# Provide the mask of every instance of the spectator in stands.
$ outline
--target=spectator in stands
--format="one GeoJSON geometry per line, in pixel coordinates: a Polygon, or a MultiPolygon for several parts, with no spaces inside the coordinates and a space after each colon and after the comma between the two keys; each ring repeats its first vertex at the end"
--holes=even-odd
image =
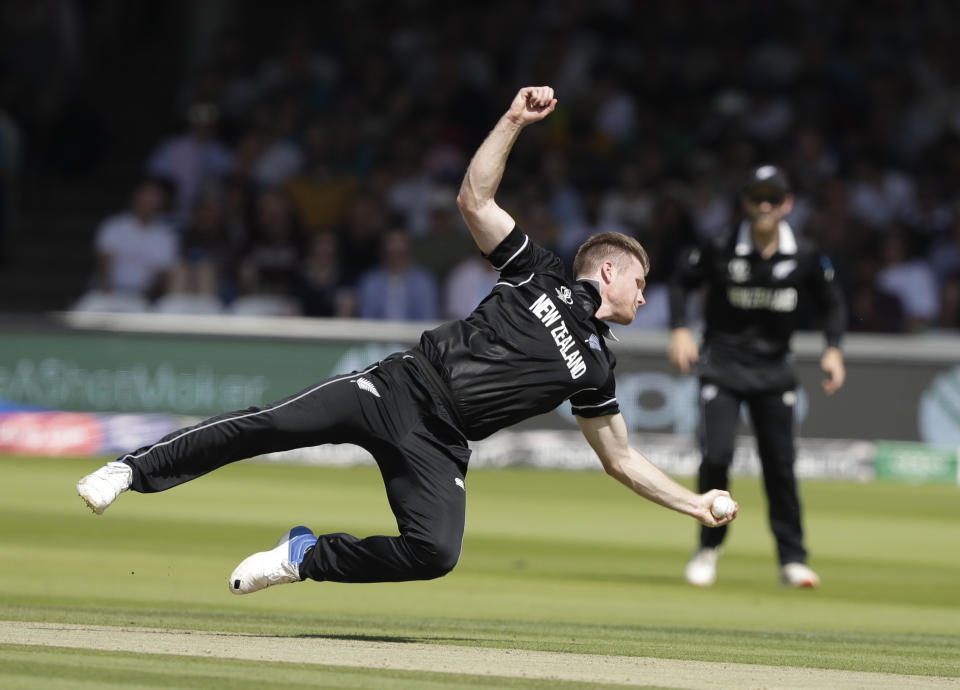
{"type": "Polygon", "coordinates": [[[937,278],[942,298],[942,312],[940,323],[943,328],[954,329],[960,328],[960,202],[950,228],[935,239],[928,254],[927,259],[937,278]]]}
{"type": "Polygon", "coordinates": [[[259,193],[256,201],[255,218],[252,237],[241,258],[238,278],[240,293],[247,295],[258,294],[285,297],[290,296],[295,275],[299,267],[302,242],[301,231],[288,196],[280,189],[267,189],[259,193]]]}
{"type": "Polygon", "coordinates": [[[905,233],[898,230],[887,235],[881,239],[882,264],[876,278],[876,285],[878,290],[897,297],[903,306],[907,331],[916,332],[922,331],[936,323],[940,313],[940,292],[935,276],[930,266],[914,253],[905,233]]]}
{"type": "Polygon", "coordinates": [[[591,83],[592,98],[597,104],[593,123],[596,134],[603,138],[605,145],[610,146],[629,142],[635,135],[638,127],[638,106],[634,90],[627,85],[625,79],[609,64],[600,64],[595,69],[591,83]]]}
{"type": "Polygon", "coordinates": [[[219,194],[207,194],[198,203],[194,209],[189,222],[181,237],[179,258],[170,276],[168,294],[211,296],[224,303],[229,302],[233,295],[233,277],[239,249],[231,240],[226,229],[223,200],[219,194]]]}
{"type": "Polygon", "coordinates": [[[350,275],[356,277],[378,264],[380,260],[383,236],[388,226],[388,215],[380,198],[366,189],[358,189],[346,210],[343,224],[338,231],[340,239],[341,251],[345,264],[345,271],[350,275]]]}
{"type": "Polygon", "coordinates": [[[180,223],[185,220],[208,182],[222,180],[230,173],[233,162],[233,153],[217,138],[218,106],[209,102],[197,102],[190,105],[187,112],[188,129],[161,142],[148,159],[147,169],[150,175],[169,180],[175,185],[176,195],[173,207],[175,217],[180,223]]]}
{"type": "Polygon", "coordinates": [[[434,277],[422,267],[411,262],[410,238],[404,230],[394,229],[387,232],[383,238],[380,264],[364,273],[359,279],[357,287],[357,315],[361,318],[395,320],[434,320],[437,316],[438,289],[434,277]]]}
{"type": "Polygon", "coordinates": [[[856,282],[853,287],[850,308],[850,321],[849,326],[851,331],[881,333],[902,333],[906,328],[903,306],[898,298],[879,288],[875,282],[856,282]]]}
{"type": "Polygon", "coordinates": [[[156,180],[145,180],[135,189],[130,209],[109,217],[102,222],[97,231],[95,241],[97,260],[94,288],[101,291],[132,294],[154,299],[165,289],[170,272],[176,264],[178,249],[178,237],[174,228],[165,218],[170,196],[168,187],[156,180]]]}
{"type": "Polygon", "coordinates": [[[915,238],[921,251],[925,252],[944,235],[949,233],[956,216],[956,209],[952,198],[953,182],[944,181],[940,177],[927,174],[916,175],[916,202],[909,206],[904,216],[903,220],[911,236],[915,238]]]}
{"type": "Polygon", "coordinates": [[[350,317],[355,313],[353,291],[344,274],[337,234],[330,230],[323,230],[312,235],[307,244],[307,252],[294,277],[293,286],[293,293],[300,305],[300,313],[305,316],[316,317],[350,317]]]}
{"type": "Polygon", "coordinates": [[[597,179],[585,180],[581,185],[581,193],[580,198],[582,214],[579,219],[579,223],[568,223],[563,229],[558,248],[558,253],[568,265],[572,265],[573,259],[579,246],[592,235],[604,232],[615,232],[630,235],[632,230],[618,218],[611,216],[604,216],[602,205],[604,190],[604,181],[597,179]]]}
{"type": "Polygon", "coordinates": [[[231,169],[229,175],[230,181],[241,184],[250,190],[256,190],[259,184],[256,178],[256,166],[266,148],[267,138],[265,132],[255,127],[248,127],[241,133],[234,148],[231,169]]]}
{"type": "Polygon", "coordinates": [[[452,267],[475,252],[469,241],[469,231],[456,207],[456,190],[452,188],[437,188],[432,198],[428,201],[430,207],[429,222],[426,233],[411,240],[412,254],[414,261],[427,270],[442,284],[452,267]]]}
{"type": "Polygon", "coordinates": [[[913,181],[906,175],[899,171],[884,166],[882,155],[874,152],[859,158],[856,166],[855,175],[850,185],[848,202],[852,216],[867,224],[871,229],[882,231],[907,217],[911,212],[915,197],[915,187],[913,181]]]}
{"type": "Polygon", "coordinates": [[[831,180],[836,176],[839,170],[839,162],[835,151],[831,150],[824,139],[823,132],[810,124],[804,124],[798,128],[790,158],[790,169],[797,188],[811,192],[818,192],[831,180]]]}
{"type": "Polygon", "coordinates": [[[490,292],[500,276],[488,261],[475,254],[463,260],[455,266],[448,273],[444,287],[443,298],[442,319],[459,319],[466,318],[490,292]]]}
{"type": "Polygon", "coordinates": [[[694,161],[693,177],[689,195],[689,211],[697,238],[702,241],[717,237],[727,229],[734,215],[735,206],[728,191],[721,186],[723,181],[719,173],[718,162],[709,157],[701,157],[694,161]]]}
{"type": "Polygon", "coordinates": [[[651,272],[650,277],[653,282],[665,282],[673,270],[681,253],[688,247],[697,243],[696,234],[688,203],[690,190],[684,184],[674,181],[664,183],[658,187],[656,203],[649,227],[639,232],[635,235],[648,250],[648,254],[651,258],[651,272]]]}
{"type": "Polygon", "coordinates": [[[528,236],[540,245],[554,252],[561,232],[552,213],[543,186],[531,180],[525,182],[522,187],[518,190],[515,204],[509,194],[504,194],[505,201],[511,201],[511,208],[515,208],[515,216],[518,224],[528,236]]]}
{"type": "Polygon", "coordinates": [[[544,185],[544,191],[551,214],[557,224],[558,232],[554,246],[561,256],[569,256],[589,234],[589,226],[580,191],[570,178],[568,159],[561,151],[548,151],[543,155],[539,175],[544,185]]]}
{"type": "Polygon", "coordinates": [[[386,202],[390,212],[399,215],[403,218],[403,225],[414,236],[425,234],[429,226],[430,204],[433,197],[436,185],[424,164],[423,155],[412,138],[402,137],[393,143],[393,158],[391,165],[396,173],[387,191],[386,202]]]}
{"type": "Polygon", "coordinates": [[[247,244],[252,236],[258,190],[248,179],[236,176],[229,176],[221,187],[225,231],[231,245],[243,247],[247,244]]]}
{"type": "Polygon", "coordinates": [[[600,213],[604,223],[616,223],[629,229],[630,233],[636,235],[650,227],[656,203],[655,189],[649,185],[649,180],[644,180],[640,166],[632,161],[619,165],[616,184],[604,192],[600,207],[600,213]]]}
{"type": "Polygon", "coordinates": [[[307,232],[313,232],[338,228],[343,221],[357,186],[357,178],[341,169],[332,136],[326,124],[316,120],[307,127],[304,134],[306,162],[301,173],[292,177],[286,185],[289,193],[307,232]]]}
{"type": "Polygon", "coordinates": [[[262,101],[256,108],[255,121],[263,137],[261,150],[253,165],[252,171],[253,179],[259,187],[264,188],[282,186],[302,169],[304,162],[304,154],[299,144],[295,139],[300,113],[299,105],[293,95],[288,93],[267,101],[262,101]]]}

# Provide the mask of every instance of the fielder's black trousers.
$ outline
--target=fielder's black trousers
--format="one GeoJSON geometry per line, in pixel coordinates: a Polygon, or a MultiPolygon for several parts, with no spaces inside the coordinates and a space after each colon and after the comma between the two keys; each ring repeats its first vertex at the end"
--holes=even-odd
{"type": "Polygon", "coordinates": [[[457,563],[461,550],[465,516],[465,477],[470,450],[423,370],[425,359],[413,352],[395,354],[364,371],[329,379],[276,403],[223,414],[168,435],[156,443],[119,458],[133,469],[132,490],[145,493],[166,490],[235,461],[271,452],[330,443],[354,443],[371,452],[380,469],[391,509],[397,521],[400,536],[375,536],[360,538],[344,533],[318,534],[318,542],[306,555],[299,571],[303,578],[344,582],[374,582],[431,579],[448,573],[457,563]]]}
{"type": "MultiPolygon", "coordinates": [[[[769,523],[775,539],[780,563],[806,562],[807,553],[803,544],[801,509],[795,472],[794,415],[794,391],[740,393],[706,380],[701,380],[700,397],[700,441],[702,456],[698,481],[699,491],[704,492],[714,488],[727,490],[729,486],[729,471],[733,458],[741,403],[746,405],[756,439],[768,504],[769,523]]],[[[723,543],[728,527],[708,528],[700,527],[700,546],[716,547],[723,543]]]]}

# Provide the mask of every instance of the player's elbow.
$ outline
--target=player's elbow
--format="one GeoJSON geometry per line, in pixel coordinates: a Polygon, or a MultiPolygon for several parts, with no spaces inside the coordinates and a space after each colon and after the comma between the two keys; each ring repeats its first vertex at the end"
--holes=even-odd
{"type": "Polygon", "coordinates": [[[619,458],[601,458],[601,463],[606,474],[620,481],[625,475],[624,462],[619,458]]]}
{"type": "Polygon", "coordinates": [[[479,215],[483,205],[480,199],[464,185],[461,189],[456,198],[456,204],[462,215],[466,218],[474,218],[479,215]]]}

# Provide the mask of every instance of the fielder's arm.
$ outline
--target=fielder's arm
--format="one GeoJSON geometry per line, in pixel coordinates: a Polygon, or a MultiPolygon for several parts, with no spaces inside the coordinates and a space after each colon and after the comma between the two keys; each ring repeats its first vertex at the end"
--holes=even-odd
{"type": "Polygon", "coordinates": [[[495,203],[494,196],[501,182],[507,159],[520,132],[527,125],[543,119],[555,109],[556,101],[552,87],[542,86],[538,87],[525,87],[518,92],[507,112],[503,115],[476,152],[468,167],[457,198],[458,207],[478,246],[485,255],[491,253],[516,225],[510,214],[495,203]]]}
{"type": "Polygon", "coordinates": [[[620,413],[593,418],[576,417],[582,433],[599,457],[606,472],[639,495],[660,505],[691,516],[710,527],[726,524],[736,517],[739,507],[735,502],[735,509],[723,519],[716,519],[710,511],[715,498],[720,495],[730,495],[725,491],[714,489],[703,494],[697,494],[674,481],[628,444],[626,425],[620,413]]]}
{"type": "Polygon", "coordinates": [[[682,374],[689,374],[695,363],[699,361],[699,348],[693,334],[687,326],[687,299],[693,290],[703,284],[706,278],[703,254],[706,248],[691,248],[675,268],[669,280],[668,287],[671,333],[671,338],[668,348],[668,359],[682,374]]]}
{"type": "Polygon", "coordinates": [[[821,383],[827,396],[836,393],[844,383],[846,374],[844,360],[840,346],[847,319],[844,300],[840,289],[834,279],[834,269],[829,259],[822,254],[818,258],[818,265],[811,273],[809,283],[811,291],[820,308],[824,323],[824,333],[827,346],[821,358],[821,368],[829,377],[821,383]]]}

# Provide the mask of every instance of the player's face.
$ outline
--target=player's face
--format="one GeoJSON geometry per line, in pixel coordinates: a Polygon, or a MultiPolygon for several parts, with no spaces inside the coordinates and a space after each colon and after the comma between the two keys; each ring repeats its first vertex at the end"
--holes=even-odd
{"type": "Polygon", "coordinates": [[[639,307],[645,303],[643,291],[646,285],[644,267],[636,257],[630,256],[629,260],[622,260],[612,265],[612,278],[605,293],[602,308],[606,312],[604,316],[597,315],[604,320],[628,326],[633,320],[639,307]]]}
{"type": "Polygon", "coordinates": [[[761,230],[771,230],[777,227],[779,223],[789,212],[792,208],[792,197],[788,195],[776,194],[764,194],[748,194],[743,197],[743,203],[744,211],[754,227],[761,230]]]}

